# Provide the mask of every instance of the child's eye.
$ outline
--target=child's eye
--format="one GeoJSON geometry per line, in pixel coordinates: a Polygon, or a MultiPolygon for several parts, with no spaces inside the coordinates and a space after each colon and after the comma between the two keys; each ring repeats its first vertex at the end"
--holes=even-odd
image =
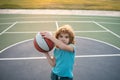
{"type": "Polygon", "coordinates": [[[59,37],[61,38],[64,37],[60,35],[59,37]]]}
{"type": "Polygon", "coordinates": [[[69,36],[64,37],[67,38],[69,38],[69,36]]]}

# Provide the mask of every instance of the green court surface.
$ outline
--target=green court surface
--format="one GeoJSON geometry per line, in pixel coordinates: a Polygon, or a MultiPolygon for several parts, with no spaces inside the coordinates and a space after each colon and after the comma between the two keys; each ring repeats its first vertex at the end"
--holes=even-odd
{"type": "Polygon", "coordinates": [[[25,40],[32,39],[34,38],[37,32],[42,31],[50,31],[54,33],[55,30],[57,30],[57,28],[63,25],[68,24],[72,26],[75,31],[76,36],[85,37],[91,39],[93,39],[101,41],[111,45],[112,46],[116,47],[116,48],[120,49],[120,17],[96,16],[92,16],[68,15],[37,15],[33,14],[29,15],[25,14],[0,14],[0,51],[1,51],[8,47],[17,43],[25,40]]]}

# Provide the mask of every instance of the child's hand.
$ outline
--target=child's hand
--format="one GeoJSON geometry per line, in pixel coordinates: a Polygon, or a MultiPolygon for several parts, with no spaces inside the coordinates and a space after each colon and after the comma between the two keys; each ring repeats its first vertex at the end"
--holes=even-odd
{"type": "Polygon", "coordinates": [[[52,33],[50,32],[45,31],[47,32],[41,32],[41,35],[44,37],[51,39],[52,37],[52,33]]]}

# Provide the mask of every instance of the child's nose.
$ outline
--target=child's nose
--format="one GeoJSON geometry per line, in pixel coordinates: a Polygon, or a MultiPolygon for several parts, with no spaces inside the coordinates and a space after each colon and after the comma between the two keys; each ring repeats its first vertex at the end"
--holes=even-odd
{"type": "Polygon", "coordinates": [[[65,38],[62,38],[63,41],[65,41],[65,38]]]}

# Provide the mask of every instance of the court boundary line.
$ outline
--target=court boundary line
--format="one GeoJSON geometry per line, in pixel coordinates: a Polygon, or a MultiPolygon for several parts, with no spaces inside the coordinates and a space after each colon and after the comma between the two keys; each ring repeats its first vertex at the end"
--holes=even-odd
{"type": "MultiPolygon", "coordinates": [[[[120,23],[108,22],[97,22],[97,23],[110,24],[120,24],[120,23]]],[[[13,22],[10,22],[6,23],[0,23],[0,25],[3,24],[13,24],[13,22]]],[[[54,21],[44,21],[45,22],[56,22],[54,21]]],[[[78,22],[76,21],[69,21],[70,22],[78,22]]],[[[16,21],[19,23],[21,21],[16,21]]],[[[57,22],[63,22],[61,21],[59,21],[57,22]]],[[[64,22],[68,22],[67,21],[63,21],[64,22]]],[[[32,21],[35,22],[37,21],[32,21]]],[[[89,20],[89,22],[90,22],[90,21],[89,20]]],[[[91,22],[92,22],[92,21],[91,20],[91,22]]],[[[42,22],[43,22],[43,21],[42,21],[42,22]]]]}
{"type": "Polygon", "coordinates": [[[91,33],[94,32],[92,33],[101,32],[109,32],[105,30],[99,30],[91,31],[93,30],[89,31],[73,31],[76,33],[91,33]]]}
{"type": "MultiPolygon", "coordinates": [[[[54,22],[52,23],[56,22],[56,21],[16,21],[19,23],[45,23],[54,22]]],[[[57,21],[58,22],[76,22],[89,23],[93,23],[93,21],[57,21]]]]}
{"type": "Polygon", "coordinates": [[[57,31],[59,27],[58,22],[59,21],[55,21],[55,22],[57,29],[57,31]]]}
{"type": "Polygon", "coordinates": [[[120,36],[117,34],[113,32],[104,26],[100,24],[95,21],[92,22],[104,29],[112,34],[117,37],[120,38],[120,36]]]}
{"type": "MultiPolygon", "coordinates": [[[[102,43],[115,48],[119,50],[120,50],[120,48],[109,43],[99,40],[91,38],[85,37],[76,36],[74,37],[79,38],[91,40],[102,43]]],[[[29,39],[18,42],[14,44],[10,45],[9,46],[5,48],[0,51],[0,54],[4,51],[12,47],[25,42],[35,39],[33,38],[31,39],[29,39]]]]}
{"type": "MultiPolygon", "coordinates": [[[[19,31],[21,32],[6,32],[3,34],[17,34],[15,33],[24,34],[25,33],[26,34],[33,33],[37,33],[39,31],[30,31],[26,32],[28,31],[23,32],[19,31]]],[[[91,33],[94,32],[92,33],[96,32],[94,33],[103,32],[109,32],[105,30],[97,30],[95,31],[73,31],[76,33],[91,33]]],[[[56,31],[49,31],[53,33],[56,31]]]]}
{"type": "MultiPolygon", "coordinates": [[[[50,18],[60,18],[63,17],[63,18],[68,18],[69,19],[69,18],[95,18],[95,19],[115,19],[115,20],[120,20],[115,18],[116,18],[120,17],[118,16],[118,17],[115,17],[113,16],[113,17],[112,16],[104,16],[103,18],[100,17],[100,16],[90,16],[88,15],[87,17],[86,16],[84,16],[83,17],[81,15],[78,15],[78,17],[77,17],[77,14],[76,17],[74,16],[74,17],[67,17],[63,15],[55,15],[55,16],[52,15],[52,16],[51,15],[48,15],[50,18]],[[61,17],[56,17],[56,16],[61,16],[61,17]],[[107,18],[104,18],[107,17],[107,18]],[[88,17],[89,16],[89,17],[88,17]]],[[[43,16],[40,15],[40,16],[37,16],[37,17],[31,17],[29,16],[29,17],[11,17],[11,18],[0,18],[0,19],[37,18],[38,19],[38,18],[44,18],[45,19],[45,18],[49,18],[43,15],[43,16]],[[43,16],[44,16],[44,17],[43,16]]]]}
{"type": "Polygon", "coordinates": [[[34,38],[30,39],[29,39],[18,42],[11,45],[5,48],[0,51],[0,54],[4,51],[10,48],[22,43],[33,40],[34,38]]]}
{"type": "Polygon", "coordinates": [[[98,22],[96,23],[108,24],[120,24],[120,23],[110,22],[98,22]]]}
{"type": "Polygon", "coordinates": [[[0,35],[4,34],[4,33],[15,25],[17,24],[17,21],[15,22],[11,25],[9,26],[4,30],[0,33],[0,35]]]}
{"type": "Polygon", "coordinates": [[[0,25],[9,24],[13,24],[13,22],[10,23],[10,22],[6,23],[0,23],[0,25]]]}
{"type": "MultiPolygon", "coordinates": [[[[106,54],[102,55],[78,55],[74,57],[77,58],[96,58],[97,56],[97,58],[101,57],[99,58],[104,57],[120,57],[120,54],[106,54]]],[[[46,57],[21,57],[17,58],[0,58],[0,61],[13,60],[31,60],[42,59],[46,59],[46,57]]]]}

